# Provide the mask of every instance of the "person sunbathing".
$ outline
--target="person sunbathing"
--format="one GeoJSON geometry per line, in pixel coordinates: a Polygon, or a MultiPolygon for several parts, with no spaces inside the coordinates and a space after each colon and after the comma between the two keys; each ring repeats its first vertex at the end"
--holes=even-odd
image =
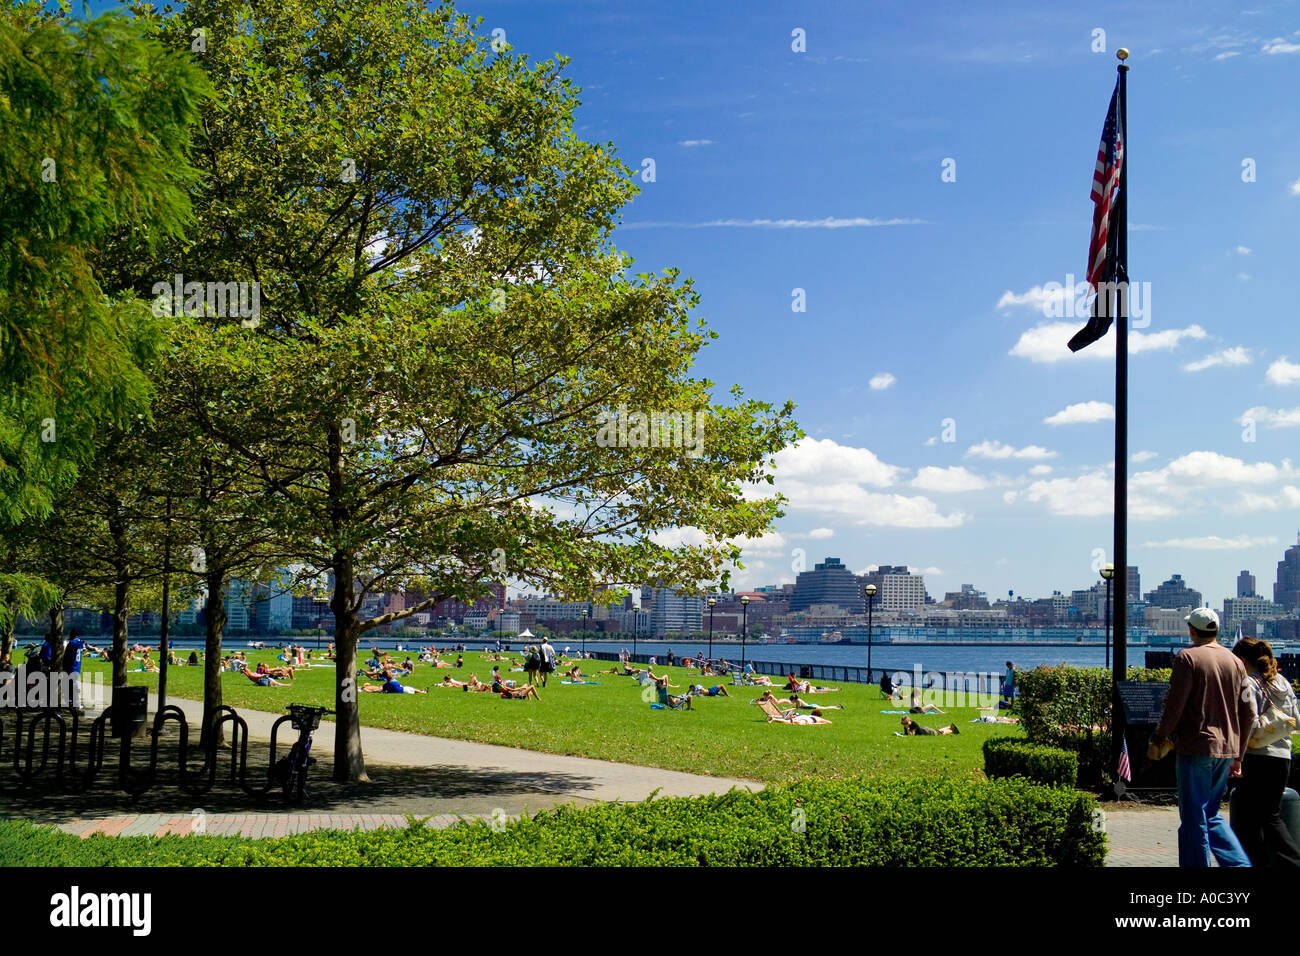
{"type": "Polygon", "coordinates": [[[665,684],[656,683],[656,688],[658,703],[669,709],[676,709],[693,710],[690,692],[683,695],[670,695],[665,684]]]}
{"type": "Polygon", "coordinates": [[[537,691],[534,685],[529,684],[525,684],[514,687],[503,687],[499,695],[504,699],[526,699],[530,696],[535,699],[540,700],[540,696],[537,691]]]}
{"type": "Polygon", "coordinates": [[[909,736],[920,735],[930,736],[941,735],[953,735],[961,733],[955,723],[945,727],[934,728],[921,725],[912,720],[910,716],[905,715],[901,718],[904,734],[909,736]]]}
{"type": "Polygon", "coordinates": [[[911,695],[911,699],[910,712],[918,714],[944,714],[947,713],[931,703],[924,703],[921,692],[919,688],[913,688],[911,695]]]}
{"type": "Polygon", "coordinates": [[[469,682],[456,681],[451,675],[445,675],[442,681],[436,686],[451,687],[463,687],[468,686],[469,682]]]}
{"type": "Polygon", "coordinates": [[[706,689],[702,684],[696,684],[693,690],[694,696],[708,696],[713,697],[720,696],[729,697],[731,696],[724,685],[715,685],[706,689]]]}
{"type": "Polygon", "coordinates": [[[680,685],[672,685],[668,683],[669,677],[667,674],[660,676],[654,674],[652,669],[647,668],[647,677],[657,686],[668,687],[677,687],[680,685]]]}
{"type": "Polygon", "coordinates": [[[259,675],[268,676],[283,680],[291,680],[294,676],[294,668],[289,666],[283,667],[270,667],[263,662],[257,665],[256,671],[259,675]]]}
{"type": "Polygon", "coordinates": [[[773,692],[769,690],[763,692],[762,697],[751,700],[751,703],[759,705],[766,702],[779,706],[791,706],[791,699],[777,698],[773,692]]]}
{"type": "Polygon", "coordinates": [[[799,725],[826,724],[832,723],[823,717],[820,709],[815,709],[809,714],[788,713],[784,714],[769,714],[768,722],[781,722],[799,725]]]}
{"type": "Polygon", "coordinates": [[[821,709],[843,709],[843,705],[818,705],[802,700],[797,693],[791,692],[789,702],[791,706],[800,709],[814,710],[821,709]]]}
{"type": "Polygon", "coordinates": [[[492,692],[492,685],[480,681],[475,674],[471,674],[469,680],[460,686],[467,692],[492,692]]]}
{"type": "Polygon", "coordinates": [[[240,672],[256,685],[266,687],[283,687],[288,686],[286,683],[276,680],[268,674],[260,674],[246,669],[240,672]]]}
{"type": "Polygon", "coordinates": [[[569,671],[565,672],[565,677],[569,680],[576,682],[581,682],[583,678],[581,667],[575,664],[569,671]]]}
{"type": "Polygon", "coordinates": [[[403,685],[393,678],[380,685],[367,683],[362,685],[361,689],[363,692],[374,693],[415,694],[427,694],[427,690],[423,690],[403,685]]]}

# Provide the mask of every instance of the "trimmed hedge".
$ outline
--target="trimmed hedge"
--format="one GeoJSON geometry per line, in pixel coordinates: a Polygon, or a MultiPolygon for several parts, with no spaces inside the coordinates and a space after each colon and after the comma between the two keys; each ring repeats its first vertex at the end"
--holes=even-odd
{"type": "Polygon", "coordinates": [[[876,782],[811,780],[752,793],[735,790],[722,795],[554,809],[494,829],[484,821],[466,822],[440,831],[422,826],[361,832],[319,831],[278,839],[247,840],[231,837],[75,837],[19,821],[0,821],[0,865],[149,866],[819,866],[1101,866],[1105,858],[1105,836],[1092,827],[1095,802],[1090,796],[1017,779],[986,782],[940,780],[876,782]]]}
{"type": "Polygon", "coordinates": [[[991,779],[1013,777],[1022,777],[1048,786],[1073,788],[1078,776],[1079,763],[1077,755],[1065,749],[1034,743],[1022,737],[995,737],[984,741],[983,748],[985,774],[991,779]]]}

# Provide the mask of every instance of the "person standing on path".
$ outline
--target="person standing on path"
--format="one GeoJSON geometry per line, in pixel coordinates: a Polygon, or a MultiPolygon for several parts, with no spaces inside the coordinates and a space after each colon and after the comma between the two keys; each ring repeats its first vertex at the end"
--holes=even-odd
{"type": "Polygon", "coordinates": [[[1221,866],[1250,866],[1250,860],[1220,810],[1229,775],[1238,776],[1255,716],[1254,694],[1246,686],[1246,665],[1218,642],[1219,622],[1216,611],[1202,606],[1186,617],[1192,646],[1182,650],[1173,660],[1172,677],[1160,720],[1150,742],[1148,756],[1155,761],[1163,754],[1162,745],[1172,738],[1177,756],[1177,789],[1180,819],[1178,846],[1180,867],[1209,867],[1211,852],[1221,866]]]}
{"type": "Polygon", "coordinates": [[[548,675],[556,670],[556,653],[548,638],[544,636],[540,647],[541,661],[540,667],[542,686],[546,688],[548,675]]]}
{"type": "Polygon", "coordinates": [[[1291,769],[1292,750],[1291,735],[1297,724],[1297,703],[1291,684],[1278,673],[1278,665],[1269,643],[1248,637],[1238,640],[1232,652],[1245,663],[1249,674],[1245,689],[1254,695],[1257,717],[1252,728],[1243,729],[1243,733],[1251,737],[1253,729],[1276,739],[1249,747],[1242,761],[1242,775],[1237,787],[1232,826],[1254,866],[1267,866],[1270,861],[1282,867],[1300,868],[1300,853],[1281,816],[1281,803],[1291,769]],[[1270,704],[1282,715],[1275,730],[1269,726],[1270,704]]]}

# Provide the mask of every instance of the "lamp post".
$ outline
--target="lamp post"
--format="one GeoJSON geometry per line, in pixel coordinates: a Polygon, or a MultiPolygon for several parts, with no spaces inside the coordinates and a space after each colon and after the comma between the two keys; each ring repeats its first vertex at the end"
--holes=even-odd
{"type": "Polygon", "coordinates": [[[741,671],[743,674],[746,661],[747,614],[747,606],[750,599],[746,596],[742,596],[740,600],[742,605],[742,667],[741,671]]]}
{"type": "Polygon", "coordinates": [[[709,660],[712,660],[712,646],[713,614],[717,602],[715,598],[711,597],[707,600],[707,605],[709,609],[709,625],[708,654],[709,660]]]}
{"type": "Polygon", "coordinates": [[[633,608],[634,616],[634,643],[632,655],[632,661],[635,663],[637,642],[639,629],[639,608],[635,604],[633,608]]]}
{"type": "Polygon", "coordinates": [[[1112,580],[1115,574],[1114,564],[1108,563],[1100,569],[1100,574],[1106,582],[1105,623],[1105,656],[1106,668],[1110,669],[1110,621],[1112,580]]]}
{"type": "Polygon", "coordinates": [[[583,628],[582,637],[582,650],[583,658],[586,659],[586,641],[587,637],[586,624],[586,620],[590,609],[584,608],[582,612],[582,624],[583,628]]]}
{"type": "Polygon", "coordinates": [[[864,588],[864,593],[866,597],[868,614],[868,680],[872,679],[872,615],[874,598],[878,590],[876,584],[867,584],[864,588]]]}

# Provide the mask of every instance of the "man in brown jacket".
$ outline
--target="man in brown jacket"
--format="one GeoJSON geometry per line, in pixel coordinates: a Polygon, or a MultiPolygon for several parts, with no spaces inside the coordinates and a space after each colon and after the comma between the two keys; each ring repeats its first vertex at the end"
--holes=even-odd
{"type": "Polygon", "coordinates": [[[1209,867],[1211,851],[1221,866],[1250,866],[1250,860],[1220,810],[1229,775],[1238,776],[1256,711],[1252,692],[1242,693],[1247,675],[1243,663],[1217,641],[1220,623],[1214,609],[1197,607],[1186,619],[1192,644],[1174,657],[1170,687],[1159,723],[1151,739],[1150,756],[1158,759],[1163,744],[1172,738],[1177,756],[1177,781],[1180,821],[1178,837],[1180,867],[1209,867]]]}

